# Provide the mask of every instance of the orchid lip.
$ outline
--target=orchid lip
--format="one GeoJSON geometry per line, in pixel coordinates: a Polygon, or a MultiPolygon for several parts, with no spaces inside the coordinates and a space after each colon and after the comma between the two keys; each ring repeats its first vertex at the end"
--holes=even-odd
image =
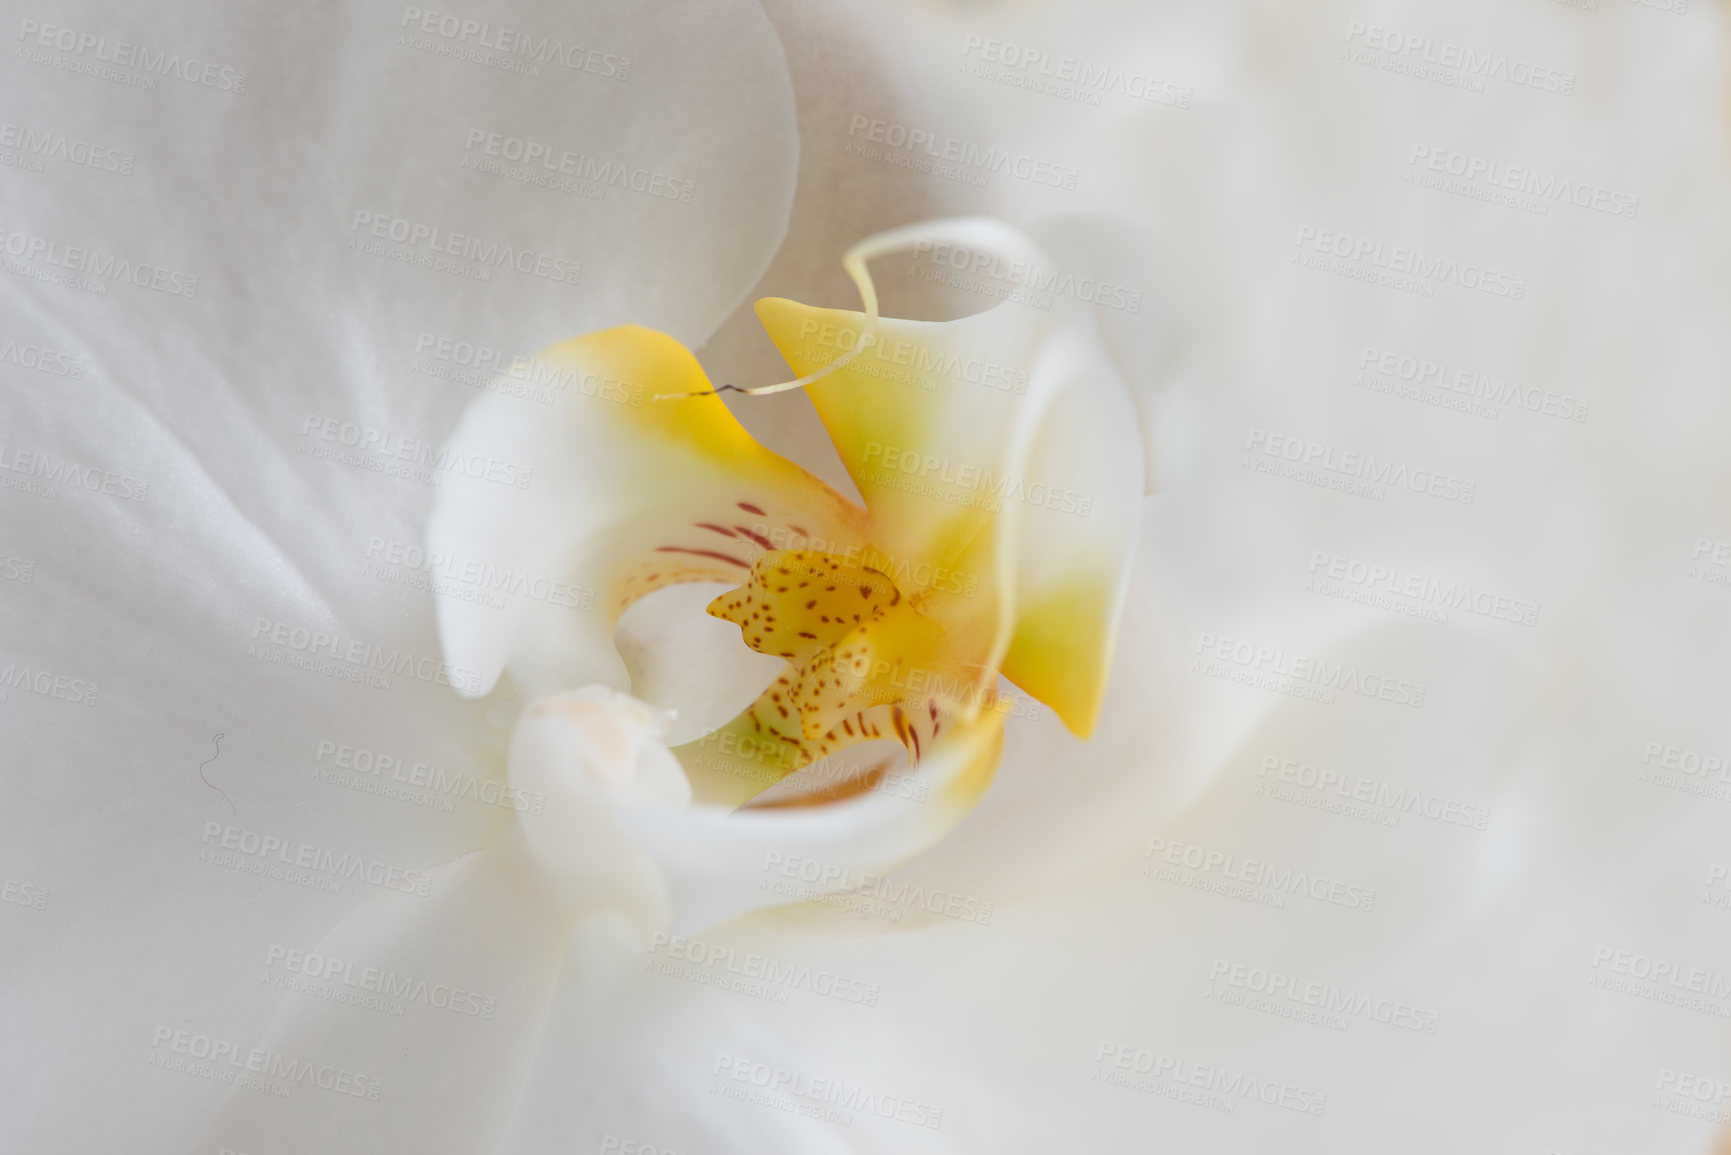
{"type": "Polygon", "coordinates": [[[743,713],[716,735],[706,736],[686,755],[688,770],[709,794],[741,805],[766,784],[851,746],[887,737],[900,743],[914,766],[950,720],[971,721],[996,699],[992,687],[980,685],[984,665],[960,663],[942,627],[919,612],[920,593],[905,593],[886,573],[833,556],[811,551],[776,550],[763,553],[754,562],[748,583],[713,600],[709,614],[740,626],[743,642],[755,651],[784,659],[791,666],[743,713]]]}

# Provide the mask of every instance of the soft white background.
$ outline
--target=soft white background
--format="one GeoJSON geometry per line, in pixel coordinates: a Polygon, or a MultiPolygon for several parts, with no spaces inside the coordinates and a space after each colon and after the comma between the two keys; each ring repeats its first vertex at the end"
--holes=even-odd
{"type": "MultiPolygon", "coordinates": [[[[594,326],[639,318],[694,343],[716,381],[778,381],[785,371],[748,307],[766,293],[851,308],[840,252],[867,232],[933,216],[1110,214],[1134,237],[1115,248],[1147,302],[1132,323],[1157,477],[1102,731],[1084,746],[1046,720],[1012,726],[1003,774],[973,819],[908,875],[995,905],[990,925],[941,918],[891,934],[816,933],[761,920],[703,937],[878,985],[872,1009],[794,990],[784,1004],[641,971],[593,975],[573,960],[504,1150],[598,1151],[609,1134],[669,1151],[1262,1151],[1711,1152],[1726,1129],[1667,1111],[1660,1071],[1731,1079],[1725,1018],[1587,985],[1600,947],[1731,975],[1731,911],[1704,901],[1711,867],[1731,864],[1726,802],[1638,780],[1648,743],[1730,754],[1727,571],[1691,569],[1697,539],[1729,541],[1724,11],[1697,0],[1680,13],[1632,3],[1210,3],[935,5],[480,4],[462,14],[627,48],[630,82],[572,73],[525,78],[399,46],[392,6],[8,4],[0,120],[135,153],[130,176],[64,164],[0,168],[0,227],[200,275],[194,300],[120,284],[101,297],[4,269],[0,341],[44,344],[85,358],[81,381],[0,362],[3,447],[148,479],[146,500],[0,490],[0,555],[33,563],[33,581],[0,581],[0,662],[99,683],[94,707],[0,686],[0,878],[49,892],[45,910],[0,903],[0,1149],[186,1151],[224,1088],[148,1065],[159,1026],[251,1042],[288,995],[261,981],[268,946],[309,947],[374,888],[325,894],[199,861],[208,821],[424,868],[464,854],[509,816],[479,805],[442,813],[314,780],[318,742],[348,743],[497,776],[506,736],[447,688],[398,677],[386,693],[251,657],[259,618],[437,656],[431,594],[374,579],[369,541],[420,542],[434,488],[306,456],[309,415],[440,441],[474,392],[413,367],[423,331],[523,353],[594,326]],[[692,206],[524,188],[460,168],[469,128],[505,131],[659,165],[698,184],[692,206]],[[583,261],[576,288],[504,271],[484,285],[347,250],[355,210],[389,212],[583,261]],[[944,1107],[938,1131],[867,1117],[836,1128],[711,1093],[717,1057],[732,1054],[944,1107]],[[248,70],[240,95],[166,79],[147,93],[16,55],[26,19],[146,42],[248,70]],[[1357,664],[1428,686],[1421,710],[1346,695],[1318,704],[1206,675],[1196,653],[1205,635],[1357,664]],[[1365,347],[1394,349],[1590,402],[1580,423],[1500,405],[1494,421],[1354,386],[1365,347]],[[1305,226],[1420,249],[1525,277],[1519,302],[1442,284],[1427,298],[1293,264],[1305,226]],[[1315,763],[1490,810],[1484,832],[1405,816],[1391,829],[1259,795],[1266,757],[1315,763]],[[1340,1032],[1205,998],[1216,959],[1274,970],[1438,1012],[1434,1036],[1355,1018],[1340,1032]],[[1471,505],[1396,489],[1374,502],[1243,467],[1253,428],[1474,480],[1471,505]],[[1482,156],[1640,197],[1633,221],[1558,202],[1543,216],[1408,183],[1415,144],[1482,156]],[[1540,604],[1533,629],[1456,610],[1438,624],[1307,589],[1318,550],[1540,604]],[[1354,20],[1556,68],[1576,77],[1569,96],[1493,81],[1473,92],[1343,59],[1354,20]],[[993,174],[983,189],[850,154],[857,115],[1076,166],[1073,192],[993,174]],[[1376,889],[1370,913],[1293,895],[1278,909],[1142,876],[1158,837],[1376,889]],[[1096,1080],[1104,1042],[1327,1093],[1319,1118],[1243,1101],[1229,1114],[1096,1080]],[[1107,93],[1096,107],[967,75],[971,35],[1126,69],[1189,89],[1187,109],[1107,93]]],[[[805,401],[793,394],[734,406],[753,431],[838,485],[846,483],[805,401]]],[[[503,1092],[423,1100],[390,1077],[372,1126],[411,1112],[436,1136],[503,1092]]],[[[986,302],[889,288],[888,309],[968,310],[986,302]]],[[[455,1064],[507,1045],[483,1023],[447,1041],[455,1064]]]]}

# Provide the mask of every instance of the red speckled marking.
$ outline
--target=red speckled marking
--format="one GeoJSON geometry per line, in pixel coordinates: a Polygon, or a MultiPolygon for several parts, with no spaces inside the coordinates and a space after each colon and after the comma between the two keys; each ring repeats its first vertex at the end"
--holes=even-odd
{"type": "Polygon", "coordinates": [[[773,543],[766,537],[742,526],[735,526],[734,529],[738,534],[751,540],[766,550],[774,550],[773,543]]]}
{"type": "Polygon", "coordinates": [[[695,556],[705,557],[735,565],[750,570],[751,564],[721,552],[672,546],[657,546],[657,552],[670,552],[687,554],[695,556]]]}

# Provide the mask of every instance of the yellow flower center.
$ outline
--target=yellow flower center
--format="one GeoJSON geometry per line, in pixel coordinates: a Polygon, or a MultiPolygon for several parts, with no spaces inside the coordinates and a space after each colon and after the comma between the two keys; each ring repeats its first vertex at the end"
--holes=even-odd
{"type": "Polygon", "coordinates": [[[789,773],[854,744],[881,737],[899,741],[913,764],[945,725],[972,707],[993,707],[997,691],[981,665],[962,661],[942,626],[919,610],[919,595],[903,592],[887,574],[829,553],[777,549],[757,558],[746,584],[715,599],[708,612],[740,626],[744,640],[753,650],[787,660],[793,668],[779,676],[752,706],[719,731],[698,742],[687,767],[749,782],[745,798],[789,773]]]}

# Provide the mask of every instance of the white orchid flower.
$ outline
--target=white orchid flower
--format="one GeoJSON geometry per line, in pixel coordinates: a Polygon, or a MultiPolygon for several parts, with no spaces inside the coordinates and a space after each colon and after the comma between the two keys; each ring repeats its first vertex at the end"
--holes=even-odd
{"type": "MultiPolygon", "coordinates": [[[[1011,308],[940,326],[871,318],[872,337],[813,394],[823,405],[881,407],[875,415],[830,414],[838,431],[969,471],[964,504],[928,503],[863,479],[870,513],[748,439],[716,397],[662,397],[706,388],[691,354],[761,271],[785,227],[794,152],[786,74],[773,33],[749,5],[662,27],[660,9],[645,6],[583,25],[609,69],[631,61],[630,118],[608,113],[622,93],[583,51],[548,78],[586,103],[580,129],[502,96],[457,40],[505,33],[407,10],[326,56],[320,95],[271,125],[276,147],[238,148],[255,124],[226,104],[192,106],[208,133],[147,134],[152,111],[65,68],[52,112],[157,142],[131,166],[150,194],[95,211],[101,186],[37,182],[12,228],[27,262],[93,253],[180,276],[123,278],[107,300],[44,280],[8,284],[19,315],[80,354],[92,389],[121,408],[63,428],[70,398],[28,398],[7,453],[82,468],[124,446],[142,476],[122,508],[152,552],[115,554],[105,508],[22,501],[19,541],[44,560],[38,591],[61,597],[74,552],[48,548],[50,527],[70,524],[89,555],[172,590],[183,578],[251,593],[149,611],[185,617],[176,645],[90,667],[50,633],[15,658],[100,703],[114,721],[69,744],[46,714],[23,744],[89,765],[96,790],[123,734],[142,758],[198,756],[170,790],[143,780],[129,805],[92,809],[107,845],[165,847],[162,871],[117,878],[104,856],[12,838],[63,911],[100,900],[180,912],[150,933],[219,944],[183,989],[132,1002],[96,958],[57,980],[101,991],[97,1012],[150,1061],[146,1081],[127,1081],[92,1128],[138,1128],[230,1148],[487,1149],[512,1119],[561,971],[601,966],[614,928],[690,930],[786,898],[758,888],[768,851],[881,873],[940,838],[991,780],[1001,746],[1000,668],[1085,731],[1095,725],[1135,534],[1143,477],[1134,413],[1096,331],[1080,312],[1018,324],[1011,308]],[[737,810],[766,763],[739,758],[751,778],[675,763],[659,742],[665,716],[630,699],[608,629],[626,600],[674,579],[751,577],[760,515],[801,563],[844,566],[849,618],[869,604],[872,656],[842,701],[821,702],[813,681],[778,774],[823,757],[855,724],[909,746],[908,773],[841,779],[834,796],[737,810]],[[407,148],[434,151],[484,189],[541,140],[628,171],[641,135],[654,137],[656,169],[696,186],[689,199],[610,187],[576,232],[561,200],[502,185],[518,211],[493,233],[462,211],[469,189],[403,186],[391,158],[407,148]],[[440,636],[398,613],[393,588],[352,579],[421,546],[433,492],[445,493],[430,543],[574,589],[607,589],[596,613],[541,615],[533,594],[478,622],[444,599],[440,636]],[[477,318],[516,309],[515,333],[596,332],[535,362],[574,384],[550,407],[521,387],[510,355],[475,354],[477,318]],[[413,393],[429,436],[391,432],[410,417],[376,350],[388,348],[443,385],[476,366],[496,371],[452,441],[433,433],[469,392],[413,393]],[[532,702],[504,733],[462,709],[456,691],[483,692],[505,665],[532,702]],[[220,149],[239,217],[210,216],[177,194],[208,148],[220,149]],[[683,247],[702,251],[702,272],[676,287],[644,274],[683,247]],[[356,973],[430,992],[397,1021],[371,978],[345,989],[356,973]],[[882,390],[881,365],[916,353],[937,376],[882,390]],[[268,270],[246,255],[260,219],[288,230],[268,270]],[[983,386],[951,368],[989,355],[1020,387],[983,386]],[[278,767],[312,758],[311,809],[278,767]],[[260,428],[273,448],[225,439],[221,429],[260,428]],[[733,562],[657,547],[695,548],[711,535],[733,562]],[[249,991],[211,978],[253,975],[262,960],[267,979],[249,991]],[[217,881],[243,910],[193,897],[217,881]],[[1065,441],[1099,435],[1111,452],[1078,454],[1065,441]],[[461,123],[425,121],[422,107],[460,109],[461,123]],[[353,181],[321,184],[326,164],[351,165],[353,181]],[[161,661],[188,672],[168,686],[147,671],[161,661]],[[461,810],[425,806],[453,782],[461,810]],[[526,500],[486,509],[487,486],[526,500]],[[714,517],[746,527],[723,536],[700,527],[714,517]],[[733,51],[718,59],[707,49],[722,26],[733,51]],[[204,397],[204,416],[175,407],[189,393],[204,397]],[[262,889],[288,908],[247,908],[262,889]],[[518,437],[494,460],[485,439],[518,437]],[[169,231],[143,227],[170,205],[169,231]],[[568,950],[573,932],[604,945],[568,950]]],[[[216,25],[188,12],[86,44],[86,27],[26,20],[27,52],[113,53],[121,35],[260,54],[269,29],[244,13],[216,25]]],[[[850,319],[779,303],[770,321],[796,361],[809,355],[793,331],[850,319]]],[[[1038,252],[1011,231],[974,222],[951,238],[1038,252]]],[[[27,1128],[64,1136],[64,1113],[48,1092],[27,1128]]],[[[105,602],[115,627],[157,600],[105,602]]]]}
{"type": "Polygon", "coordinates": [[[754,1152],[1716,1150],[1727,1120],[1723,698],[1731,527],[1724,450],[1725,51],[1713,5],[1562,3],[1447,12],[1432,5],[793,5],[513,2],[502,7],[47,6],[10,16],[1,155],[0,712],[8,800],[0,810],[0,1149],[60,1151],[754,1152]],[[994,304],[1036,263],[1128,296],[994,304]],[[791,597],[815,572],[859,607],[791,597]],[[778,395],[706,394],[796,380],[778,395]]]}
{"type": "MultiPolygon", "coordinates": [[[[1013,303],[956,322],[926,323],[879,318],[866,260],[937,238],[1048,266],[1052,260],[1015,230],[976,220],[913,227],[861,243],[847,257],[869,309],[864,315],[765,301],[759,311],[801,378],[770,390],[806,385],[867,504],[864,510],[750,438],[687,351],[666,334],[627,325],[557,344],[538,358],[570,382],[607,381],[609,390],[570,390],[547,412],[499,392],[475,400],[451,444],[464,460],[525,461],[536,482],[519,490],[483,476],[451,479],[429,528],[428,554],[483,559],[505,573],[554,574],[569,587],[595,591],[595,609],[526,600],[504,612],[452,597],[438,605],[446,660],[467,695],[485,697],[505,673],[533,699],[516,721],[508,757],[510,786],[535,804],[491,846],[438,880],[426,910],[391,895],[361,908],[318,949],[326,958],[393,958],[395,973],[452,972],[452,939],[487,938],[462,950],[461,990],[516,990],[526,1009],[552,998],[560,944],[587,919],[636,924],[643,950],[657,931],[685,937],[752,910],[865,886],[935,842],[964,816],[990,783],[1004,745],[999,670],[1085,736],[1098,716],[1135,543],[1145,474],[1134,404],[1096,326],[1082,309],[1042,316],[1013,303]],[[626,695],[629,679],[611,638],[619,618],[636,601],[675,583],[737,581],[708,611],[740,628],[743,645],[786,664],[751,706],[670,754],[654,710],[626,695]],[[909,767],[904,781],[880,766],[830,772],[810,791],[749,805],[775,782],[882,738],[901,745],[909,767]],[[995,359],[1019,388],[985,386],[966,370],[995,359]]],[[[458,1073],[442,1049],[417,1045],[418,1020],[335,1028],[331,1009],[292,1007],[266,1035],[270,1053],[339,1052],[356,1071],[423,1058],[413,1082],[427,1094],[458,1073]]],[[[210,1141],[262,1144],[296,1134],[320,1143],[403,1142],[402,1121],[337,1123],[329,1109],[238,1094],[209,1130],[210,1141]]],[[[524,1054],[539,1036],[531,1017],[519,1027],[524,1054]]],[[[358,1102],[344,1116],[377,1118],[358,1102]]],[[[501,1062],[496,1078],[522,1074],[501,1062]]]]}

